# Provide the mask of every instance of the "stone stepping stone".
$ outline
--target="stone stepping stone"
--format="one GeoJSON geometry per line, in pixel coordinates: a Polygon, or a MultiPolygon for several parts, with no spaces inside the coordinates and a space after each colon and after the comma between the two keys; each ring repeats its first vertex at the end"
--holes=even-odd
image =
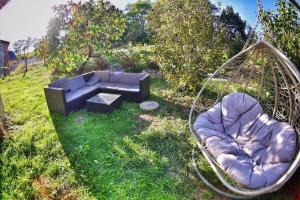
{"type": "Polygon", "coordinates": [[[145,101],[140,104],[140,109],[143,111],[153,111],[159,108],[159,104],[157,102],[153,101],[145,101]]]}

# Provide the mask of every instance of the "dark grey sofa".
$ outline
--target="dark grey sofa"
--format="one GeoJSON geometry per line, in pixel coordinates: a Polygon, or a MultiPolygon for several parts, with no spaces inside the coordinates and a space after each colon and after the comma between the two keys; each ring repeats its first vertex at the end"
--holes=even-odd
{"type": "Polygon", "coordinates": [[[99,71],[96,71],[74,77],[70,79],[64,78],[55,81],[49,84],[48,87],[44,88],[45,95],[48,107],[50,112],[60,113],[66,115],[73,111],[80,109],[86,105],[86,100],[97,94],[101,92],[120,94],[122,95],[122,99],[133,102],[141,102],[146,99],[150,92],[150,80],[149,74],[145,73],[129,73],[119,72],[99,71]]]}

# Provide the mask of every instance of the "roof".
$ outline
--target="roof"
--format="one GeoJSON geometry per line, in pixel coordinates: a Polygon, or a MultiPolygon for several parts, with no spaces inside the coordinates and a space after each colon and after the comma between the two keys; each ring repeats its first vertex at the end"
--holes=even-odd
{"type": "Polygon", "coordinates": [[[10,0],[0,0],[0,9],[4,7],[10,0]]]}
{"type": "MultiPolygon", "coordinates": [[[[8,41],[2,40],[0,38],[0,43],[4,43],[8,45],[10,43],[8,41]]],[[[0,0],[0,1],[1,1],[2,0],[0,0]]]]}
{"type": "Polygon", "coordinates": [[[8,51],[8,56],[10,61],[13,60],[17,60],[16,54],[12,51],[8,51]]]}

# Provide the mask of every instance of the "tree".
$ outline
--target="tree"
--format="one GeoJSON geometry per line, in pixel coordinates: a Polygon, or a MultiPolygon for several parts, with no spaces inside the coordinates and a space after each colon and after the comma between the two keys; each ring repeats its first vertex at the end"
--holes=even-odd
{"type": "Polygon", "coordinates": [[[70,2],[67,4],[62,4],[58,6],[54,6],[55,17],[50,19],[47,29],[47,33],[46,37],[48,41],[48,45],[49,53],[53,53],[57,51],[65,34],[67,31],[67,26],[70,22],[72,18],[72,8],[76,5],[70,2]]]}
{"type": "Polygon", "coordinates": [[[27,54],[30,48],[34,46],[37,40],[30,37],[29,37],[25,40],[19,40],[14,42],[13,45],[14,51],[18,54],[16,55],[21,55],[22,59],[24,59],[25,63],[25,67],[24,76],[28,70],[28,64],[27,62],[28,56],[27,54]]]}
{"type": "Polygon", "coordinates": [[[235,12],[233,8],[234,7],[228,6],[226,8],[221,11],[220,20],[226,28],[226,37],[227,39],[226,44],[228,45],[229,49],[229,55],[230,57],[238,53],[243,47],[245,43],[248,38],[248,36],[246,32],[247,25],[246,21],[242,20],[239,14],[240,13],[235,12]]]}
{"type": "Polygon", "coordinates": [[[46,37],[42,37],[42,39],[41,39],[36,43],[35,47],[35,51],[38,56],[43,59],[44,66],[46,63],[46,57],[49,50],[49,41],[47,37],[46,35],[46,37]]]}
{"type": "Polygon", "coordinates": [[[128,4],[125,10],[126,12],[125,16],[127,20],[127,26],[126,31],[124,35],[124,40],[125,42],[138,43],[149,43],[149,42],[151,38],[151,33],[148,26],[148,22],[147,17],[150,10],[151,10],[152,4],[150,0],[138,0],[136,3],[128,4]]]}
{"type": "Polygon", "coordinates": [[[225,25],[231,37],[233,38],[238,34],[240,34],[242,39],[245,41],[247,39],[247,35],[245,32],[247,26],[246,25],[246,21],[242,20],[239,14],[240,13],[235,12],[232,6],[227,6],[226,8],[222,10],[220,17],[221,20],[225,25]]]}
{"type": "Polygon", "coordinates": [[[95,52],[102,54],[108,53],[117,43],[119,41],[125,30],[125,19],[122,15],[122,12],[108,2],[101,0],[96,1],[90,0],[84,3],[80,2],[76,4],[70,2],[66,5],[71,11],[71,16],[66,26],[65,36],[61,39],[57,54],[52,55],[47,65],[54,69],[58,69],[65,72],[71,72],[82,73],[86,65],[95,52]]]}
{"type": "Polygon", "coordinates": [[[22,54],[22,49],[23,45],[25,42],[25,40],[17,40],[19,41],[15,41],[13,44],[13,47],[14,51],[18,56],[22,54]]]}
{"type": "Polygon", "coordinates": [[[152,10],[149,15],[150,25],[154,33],[156,60],[169,81],[181,89],[193,91],[197,90],[201,85],[202,80],[208,75],[206,74],[213,72],[222,62],[225,49],[222,36],[223,32],[223,27],[219,24],[215,24],[213,13],[214,11],[213,7],[208,0],[161,0],[155,2],[152,10]]]}
{"type": "Polygon", "coordinates": [[[290,3],[286,3],[285,1],[281,0],[277,0],[276,4],[277,12],[271,11],[263,11],[259,14],[261,14],[261,20],[263,25],[265,29],[265,37],[275,45],[280,47],[291,59],[297,66],[300,70],[300,27],[299,20],[296,8],[290,3]]]}

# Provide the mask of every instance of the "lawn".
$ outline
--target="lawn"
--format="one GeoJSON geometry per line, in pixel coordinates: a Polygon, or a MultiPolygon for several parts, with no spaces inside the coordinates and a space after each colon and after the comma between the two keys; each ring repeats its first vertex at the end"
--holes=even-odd
{"type": "MultiPolygon", "coordinates": [[[[37,66],[30,69],[24,78],[20,73],[0,81],[1,91],[6,109],[9,115],[12,125],[9,135],[1,144],[0,199],[141,199],[224,199],[206,188],[195,176],[190,160],[191,152],[195,145],[188,130],[187,116],[194,96],[184,95],[176,92],[162,80],[152,80],[150,99],[160,102],[160,109],[152,113],[144,113],[140,111],[138,104],[125,102],[119,110],[114,111],[112,115],[108,115],[89,113],[83,109],[66,117],[48,112],[42,88],[50,82],[50,73],[43,67],[37,66]]],[[[292,199],[296,190],[294,186],[299,180],[298,175],[279,192],[256,199],[292,199]]],[[[199,162],[203,163],[204,169],[208,176],[218,182],[201,156],[199,162]]]]}

